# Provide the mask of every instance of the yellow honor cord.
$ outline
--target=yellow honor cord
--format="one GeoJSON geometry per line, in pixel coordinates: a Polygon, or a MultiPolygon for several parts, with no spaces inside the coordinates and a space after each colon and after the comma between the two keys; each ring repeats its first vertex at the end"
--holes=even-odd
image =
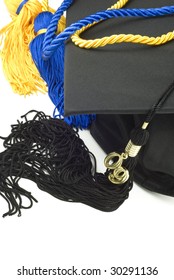
{"type": "Polygon", "coordinates": [[[82,31],[82,29],[76,32],[71,38],[74,44],[80,47],[81,48],[94,48],[103,47],[109,44],[121,43],[125,42],[126,43],[137,43],[142,44],[151,45],[155,46],[164,44],[174,39],[174,31],[170,32],[167,33],[157,37],[152,37],[139,35],[127,34],[111,35],[113,36],[104,37],[100,39],[89,40],[81,39],[79,35],[83,32],[85,28],[82,31]]]}
{"type": "MultiPolygon", "coordinates": [[[[80,34],[84,32],[86,30],[99,23],[97,22],[95,22],[93,23],[81,28],[81,29],[75,32],[71,37],[73,43],[81,48],[95,48],[93,47],[94,46],[90,47],[85,46],[87,45],[89,40],[88,40],[84,40],[80,38],[80,34]]],[[[116,9],[120,9],[126,5],[129,0],[118,0],[115,4],[108,8],[107,10],[116,9]]],[[[90,41],[94,41],[92,40],[90,40],[90,41]]],[[[98,40],[97,38],[96,40],[98,40]]]]}
{"type": "Polygon", "coordinates": [[[125,7],[126,3],[130,0],[119,0],[118,2],[113,5],[109,8],[106,10],[117,9],[121,9],[124,5],[125,7]]]}
{"type": "MultiPolygon", "coordinates": [[[[98,23],[96,22],[88,25],[75,32],[71,37],[73,43],[77,46],[81,48],[87,48],[85,49],[103,47],[110,44],[123,43],[136,43],[156,46],[161,45],[173,40],[174,38],[174,31],[169,32],[160,36],[154,37],[145,36],[137,34],[138,35],[130,34],[115,34],[110,36],[106,36],[102,38],[93,39],[87,40],[81,38],[80,35],[85,31],[98,23]]],[[[122,1],[120,0],[114,5],[106,10],[115,9],[119,9],[123,7],[129,0],[122,1]]]]}

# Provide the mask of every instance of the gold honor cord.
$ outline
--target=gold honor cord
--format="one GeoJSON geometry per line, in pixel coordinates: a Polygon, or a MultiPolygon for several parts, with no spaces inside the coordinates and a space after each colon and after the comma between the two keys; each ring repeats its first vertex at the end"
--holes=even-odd
{"type": "Polygon", "coordinates": [[[113,5],[109,8],[106,10],[117,9],[121,9],[124,5],[125,7],[126,3],[130,0],[119,0],[118,2],[113,5]]]}
{"type": "MultiPolygon", "coordinates": [[[[91,24],[89,24],[86,26],[75,32],[71,37],[73,43],[78,46],[82,48],[93,48],[91,47],[81,46],[81,42],[82,44],[84,40],[85,41],[85,45],[89,40],[85,40],[81,39],[79,35],[85,31],[86,30],[99,23],[100,22],[95,22],[91,24]]],[[[119,9],[120,9],[126,5],[126,3],[130,0],[119,0],[118,2],[113,5],[109,8],[106,10],[119,9]]],[[[101,19],[100,23],[102,21],[101,19]]]]}
{"type": "MultiPolygon", "coordinates": [[[[80,35],[85,31],[98,23],[96,22],[92,23],[94,24],[90,24],[82,28],[74,33],[71,37],[73,43],[77,46],[81,48],[87,48],[85,49],[103,47],[110,44],[121,43],[136,43],[150,45],[156,46],[161,45],[173,40],[174,38],[174,31],[169,32],[160,36],[154,37],[145,36],[137,34],[138,35],[130,34],[117,34],[101,38],[86,40],[81,38],[80,35]]],[[[120,0],[114,5],[106,10],[115,9],[119,9],[123,7],[129,0],[122,1],[120,0]]]]}
{"type": "Polygon", "coordinates": [[[83,28],[75,33],[71,38],[73,43],[81,48],[87,48],[85,49],[94,48],[103,47],[110,44],[121,43],[136,43],[150,45],[156,46],[161,45],[173,40],[174,38],[174,31],[170,32],[167,33],[160,36],[154,37],[144,36],[137,34],[138,35],[128,34],[122,34],[109,36],[104,37],[100,39],[89,40],[81,39],[79,35],[86,30],[87,30],[87,28],[83,28]]]}

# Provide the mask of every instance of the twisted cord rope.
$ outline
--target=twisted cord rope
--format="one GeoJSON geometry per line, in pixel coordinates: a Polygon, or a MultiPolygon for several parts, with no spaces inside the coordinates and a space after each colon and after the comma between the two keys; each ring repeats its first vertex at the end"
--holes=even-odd
{"type": "Polygon", "coordinates": [[[48,28],[47,29],[43,43],[43,50],[47,49],[56,33],[57,29],[57,26],[60,19],[64,12],[70,7],[73,2],[73,0],[64,0],[59,8],[58,8],[53,17],[48,28]]]}
{"type": "Polygon", "coordinates": [[[174,80],[165,91],[160,97],[157,102],[153,105],[151,109],[148,113],[145,121],[146,123],[150,123],[154,117],[160,110],[162,106],[163,106],[166,101],[174,91],[174,80]]]}
{"type": "Polygon", "coordinates": [[[166,43],[174,39],[174,31],[170,32],[167,33],[157,37],[152,37],[139,35],[127,34],[123,34],[108,36],[101,38],[102,39],[86,40],[79,37],[79,36],[84,30],[82,29],[78,31],[71,37],[73,43],[81,48],[85,48],[89,49],[90,48],[94,48],[103,47],[109,44],[121,43],[125,42],[126,43],[135,43],[151,45],[161,45],[166,43]]]}
{"type": "Polygon", "coordinates": [[[126,3],[130,0],[119,0],[118,2],[113,5],[109,8],[106,10],[117,9],[121,9],[124,5],[125,7],[126,3]]]}
{"type": "MultiPolygon", "coordinates": [[[[63,31],[65,28],[65,19],[62,15],[62,17],[60,16],[56,31],[57,35],[59,32],[63,32],[63,31]]],[[[49,11],[50,12],[54,14],[55,12],[55,10],[49,6],[49,1],[47,0],[42,0],[42,11],[45,12],[49,11]]],[[[43,32],[44,33],[46,33],[47,29],[46,28],[43,32]]],[[[39,32],[36,34],[39,35],[39,32]]],[[[42,32],[42,30],[41,32],[40,35],[42,32]]]]}
{"type": "MultiPolygon", "coordinates": [[[[105,20],[110,19],[116,17],[152,17],[168,15],[172,15],[174,12],[174,6],[168,6],[160,8],[138,9],[121,9],[102,11],[90,16],[85,17],[84,19],[80,20],[77,22],[72,24],[68,27],[60,34],[53,39],[50,46],[45,49],[44,52],[43,58],[48,60],[51,56],[56,50],[58,46],[62,44],[73,34],[77,31],[84,27],[86,27],[94,23],[96,23],[102,20],[104,21],[105,20]]],[[[145,39],[147,40],[148,35],[145,39]]],[[[165,36],[164,34],[163,37],[165,36]]]]}
{"type": "MultiPolygon", "coordinates": [[[[60,19],[60,18],[66,10],[70,7],[74,0],[64,0],[61,5],[58,9],[54,15],[53,19],[52,19],[45,35],[44,41],[43,44],[43,58],[46,60],[50,58],[52,54],[50,54],[50,56],[46,54],[49,49],[49,48],[57,30],[57,25],[60,19]]],[[[119,1],[108,9],[119,9],[123,7],[129,0],[119,0],[119,1]]],[[[97,23],[92,23],[95,24],[97,23]]]]}

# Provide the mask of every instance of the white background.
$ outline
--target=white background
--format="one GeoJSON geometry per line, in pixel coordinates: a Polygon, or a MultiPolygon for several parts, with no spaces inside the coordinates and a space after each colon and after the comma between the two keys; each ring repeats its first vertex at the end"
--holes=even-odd
{"type": "MultiPolygon", "coordinates": [[[[38,199],[39,203],[34,205],[32,209],[22,211],[22,217],[15,216],[4,218],[0,218],[0,279],[6,280],[33,279],[51,280],[54,279],[99,279],[103,280],[118,279],[166,279],[170,280],[174,279],[173,266],[174,238],[174,199],[147,191],[135,185],[128,200],[116,211],[111,213],[104,213],[81,204],[72,204],[60,201],[45,193],[39,190],[35,184],[23,179],[22,186],[31,192],[38,199]],[[17,270],[23,266],[27,268],[41,267],[44,268],[69,268],[74,265],[77,268],[97,268],[106,269],[109,271],[101,276],[17,276],[17,270]],[[111,266],[131,266],[148,267],[146,266],[158,267],[159,275],[155,276],[112,276],[109,274],[111,266]]],[[[13,93],[4,76],[0,66],[0,134],[4,136],[8,135],[10,131],[10,125],[15,123],[20,116],[32,109],[41,110],[48,114],[52,114],[53,106],[47,95],[40,94],[27,97],[26,98],[13,93]]],[[[96,155],[98,164],[98,171],[104,171],[103,162],[105,155],[92,138],[88,132],[82,132],[82,136],[90,150],[96,155]]],[[[0,7],[0,28],[9,21],[9,17],[1,0],[0,7]]],[[[0,214],[2,215],[7,209],[6,203],[0,196],[0,214]]],[[[53,7],[57,8],[61,1],[50,1],[53,7]]],[[[4,150],[1,141],[0,151],[4,150]]]]}

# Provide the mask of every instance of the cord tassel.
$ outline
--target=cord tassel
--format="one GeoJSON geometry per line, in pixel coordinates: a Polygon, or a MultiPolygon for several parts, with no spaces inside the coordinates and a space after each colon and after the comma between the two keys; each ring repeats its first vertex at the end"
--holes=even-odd
{"type": "Polygon", "coordinates": [[[4,154],[4,152],[0,154],[0,167],[1,165],[0,172],[0,194],[6,201],[8,205],[8,211],[2,217],[11,216],[18,213],[18,216],[21,216],[21,209],[28,209],[32,207],[33,203],[33,201],[37,202],[37,201],[31,194],[31,193],[25,190],[19,186],[18,182],[21,177],[21,166],[20,166],[17,161],[15,166],[15,162],[18,157],[17,153],[12,148],[8,149],[4,154]],[[23,197],[27,198],[29,202],[28,206],[23,205],[22,199],[23,197]]]}
{"type": "Polygon", "coordinates": [[[70,202],[80,202],[102,211],[108,212],[116,210],[128,197],[133,185],[133,174],[139,151],[148,141],[149,135],[147,128],[149,124],[160,109],[173,92],[174,86],[174,81],[171,84],[149,111],[145,121],[141,128],[135,129],[131,134],[131,139],[127,145],[124,152],[120,155],[114,152],[106,157],[105,162],[107,169],[105,174],[96,173],[96,160],[94,156],[85,145],[82,139],[79,138],[78,132],[63,121],[46,116],[43,112],[31,111],[30,113],[34,112],[35,114],[32,120],[28,120],[28,113],[22,117],[23,120],[12,126],[11,133],[7,138],[1,137],[4,141],[4,145],[5,151],[0,154],[0,195],[8,202],[9,211],[4,214],[4,216],[16,214],[21,215],[21,209],[25,208],[30,208],[35,200],[31,194],[19,186],[20,179],[25,178],[35,182],[40,189],[59,199],[70,202]],[[27,207],[22,206],[22,196],[24,195],[29,199],[30,205],[27,207]]]}
{"type": "Polygon", "coordinates": [[[64,118],[64,51],[65,47],[62,43],[50,59],[46,61],[42,59],[42,52],[44,37],[46,30],[50,23],[53,17],[53,14],[49,12],[43,12],[36,17],[34,24],[34,29],[36,36],[30,44],[30,49],[32,56],[34,62],[41,76],[45,81],[48,87],[48,94],[51,100],[55,106],[55,110],[54,111],[53,116],[58,118],[63,119],[70,125],[81,128],[87,128],[91,123],[94,118],[94,115],[85,115],[69,116],[64,118]]]}
{"type": "Polygon", "coordinates": [[[130,187],[130,183],[133,187],[133,176],[134,170],[136,166],[137,160],[138,155],[141,149],[147,142],[149,137],[149,133],[146,129],[155,116],[160,110],[163,105],[173,92],[174,88],[174,81],[169,86],[163,93],[152,107],[147,114],[145,121],[141,127],[133,130],[131,134],[131,139],[126,146],[125,151],[121,154],[114,152],[110,153],[105,159],[104,163],[107,168],[108,178],[113,184],[130,187]]]}
{"type": "Polygon", "coordinates": [[[12,88],[14,92],[23,95],[28,95],[38,91],[42,92],[46,92],[46,87],[44,82],[41,78],[32,60],[31,55],[29,51],[29,44],[34,37],[34,30],[33,26],[34,22],[34,18],[42,11],[42,4],[38,1],[28,0],[24,1],[18,0],[5,0],[5,3],[10,14],[12,18],[12,22],[0,30],[0,55],[2,60],[2,64],[4,73],[12,88]]]}
{"type": "Polygon", "coordinates": [[[1,195],[8,202],[9,210],[4,216],[11,215],[17,213],[21,216],[21,211],[24,207],[22,204],[22,195],[26,196],[30,202],[29,208],[35,200],[31,194],[26,191],[19,185],[21,178],[26,178],[36,183],[38,188],[46,192],[59,199],[70,202],[80,202],[95,208],[99,210],[108,212],[116,210],[128,197],[131,187],[117,186],[108,181],[107,174],[96,173],[96,160],[93,154],[88,149],[80,138],[77,132],[64,122],[58,119],[54,119],[46,115],[42,112],[35,112],[33,120],[28,120],[28,115],[23,116],[21,121],[12,126],[11,133],[8,137],[4,138],[4,143],[5,151],[0,154],[0,176],[1,174],[0,191],[1,195]]]}

